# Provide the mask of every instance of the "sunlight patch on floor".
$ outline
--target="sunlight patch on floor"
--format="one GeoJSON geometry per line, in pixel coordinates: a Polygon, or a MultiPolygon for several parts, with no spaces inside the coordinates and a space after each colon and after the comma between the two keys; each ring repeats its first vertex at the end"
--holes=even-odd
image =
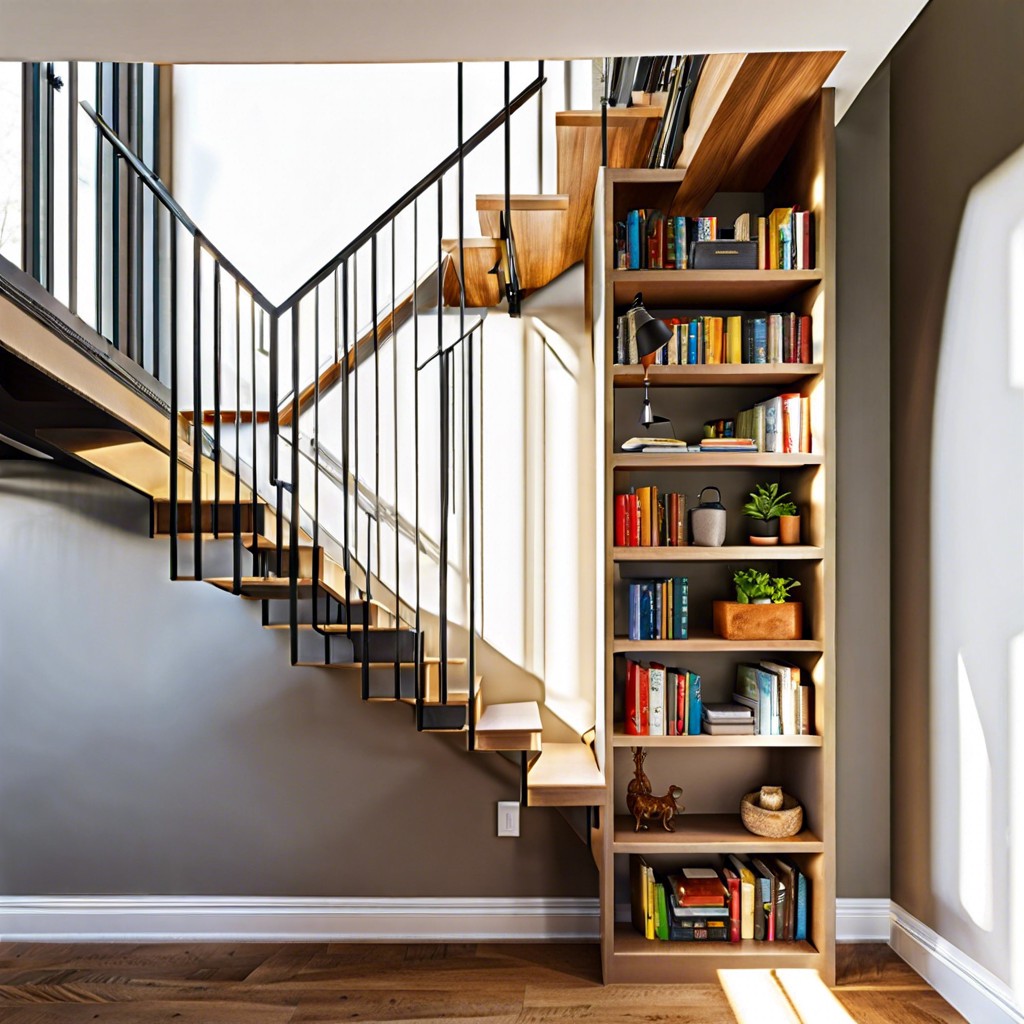
{"type": "Polygon", "coordinates": [[[806,969],[786,969],[782,970],[720,970],[717,975],[738,1024],[855,1024],[854,1019],[824,983],[817,971],[806,969]]]}

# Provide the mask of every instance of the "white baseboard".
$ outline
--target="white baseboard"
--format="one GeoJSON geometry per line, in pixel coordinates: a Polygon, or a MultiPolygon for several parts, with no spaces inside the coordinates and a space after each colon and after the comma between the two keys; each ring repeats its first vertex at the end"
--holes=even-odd
{"type": "Polygon", "coordinates": [[[378,941],[595,940],[599,934],[599,908],[597,899],[569,898],[379,898],[141,897],[0,897],[0,941],[378,941]]]}
{"type": "Polygon", "coordinates": [[[891,904],[889,898],[838,898],[836,902],[836,941],[841,942],[888,942],[890,937],[890,926],[891,904]]]}
{"type": "Polygon", "coordinates": [[[895,952],[911,965],[938,993],[969,1021],[978,1024],[1024,1024],[1024,1009],[1015,1000],[1012,990],[1003,982],[895,903],[892,908],[890,943],[895,952]]]}

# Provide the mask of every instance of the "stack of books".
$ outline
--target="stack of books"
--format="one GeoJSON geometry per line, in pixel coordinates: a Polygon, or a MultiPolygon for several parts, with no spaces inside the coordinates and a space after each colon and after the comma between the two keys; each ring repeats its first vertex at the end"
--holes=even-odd
{"type": "Polygon", "coordinates": [[[741,453],[755,453],[760,450],[755,440],[749,437],[715,437],[703,439],[700,444],[700,451],[716,453],[726,452],[741,453]]]}
{"type": "Polygon", "coordinates": [[[703,705],[702,732],[711,735],[754,735],[754,722],[753,709],[742,704],[730,703],[728,704],[707,704],[703,705]]]}

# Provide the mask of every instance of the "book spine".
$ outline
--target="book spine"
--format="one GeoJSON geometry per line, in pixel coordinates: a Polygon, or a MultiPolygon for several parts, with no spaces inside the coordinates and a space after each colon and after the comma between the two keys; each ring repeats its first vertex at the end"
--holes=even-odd
{"type": "Polygon", "coordinates": [[[801,397],[800,436],[799,451],[805,453],[810,453],[812,448],[811,439],[810,411],[811,409],[809,396],[801,397]]]}
{"type": "Polygon", "coordinates": [[[665,724],[665,670],[663,666],[652,665],[649,670],[649,710],[650,736],[661,736],[666,735],[665,724]]]}
{"type": "Polygon", "coordinates": [[[615,499],[614,544],[619,547],[627,546],[627,507],[629,495],[623,494],[617,494],[615,499]]]}
{"type": "Polygon", "coordinates": [[[734,872],[728,871],[726,875],[727,886],[729,891],[730,926],[729,933],[730,942],[739,942],[741,937],[741,898],[740,879],[734,872]]]}
{"type": "Polygon", "coordinates": [[[627,265],[630,270],[640,269],[641,264],[640,255],[640,215],[639,210],[632,210],[627,213],[626,230],[627,256],[627,265]]]}
{"type": "Polygon", "coordinates": [[[701,687],[701,676],[688,671],[688,696],[689,700],[688,715],[688,735],[700,735],[701,731],[702,706],[701,687]]]}

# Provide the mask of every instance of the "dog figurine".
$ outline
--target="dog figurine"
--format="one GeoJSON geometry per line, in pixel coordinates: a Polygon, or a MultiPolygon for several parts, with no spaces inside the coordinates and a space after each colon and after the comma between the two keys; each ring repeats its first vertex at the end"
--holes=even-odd
{"type": "Polygon", "coordinates": [[[638,793],[633,796],[631,812],[636,820],[635,832],[648,828],[648,823],[660,821],[666,831],[674,832],[671,822],[676,813],[684,811],[686,807],[678,806],[677,801],[682,797],[682,788],[672,785],[664,796],[656,797],[650,794],[638,793]]]}

